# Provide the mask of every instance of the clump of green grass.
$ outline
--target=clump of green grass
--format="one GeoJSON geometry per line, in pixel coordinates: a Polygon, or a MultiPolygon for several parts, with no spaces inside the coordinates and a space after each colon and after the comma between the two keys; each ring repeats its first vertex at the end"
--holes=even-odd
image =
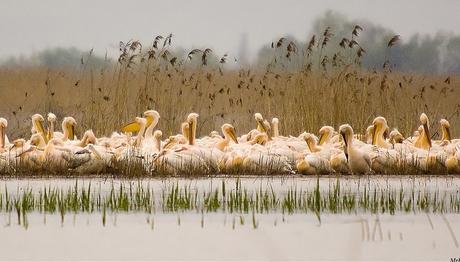
{"type": "Polygon", "coordinates": [[[26,188],[14,193],[5,189],[0,191],[0,213],[16,214],[18,224],[28,225],[27,215],[31,212],[37,212],[45,214],[59,214],[63,224],[66,214],[91,213],[100,213],[105,226],[107,214],[138,212],[150,214],[157,212],[170,213],[192,212],[201,213],[209,213],[222,212],[232,214],[252,214],[252,224],[255,229],[258,225],[256,214],[273,213],[291,214],[298,213],[314,214],[320,220],[322,214],[354,214],[358,213],[389,214],[420,212],[443,213],[460,213],[460,194],[458,190],[441,192],[437,189],[431,191],[413,184],[411,188],[399,187],[379,187],[366,184],[356,189],[344,188],[339,178],[326,189],[321,189],[318,178],[315,187],[307,189],[298,188],[296,184],[288,187],[286,191],[275,192],[271,186],[262,187],[255,190],[251,190],[242,186],[241,180],[237,179],[233,188],[229,189],[228,181],[222,180],[221,186],[202,189],[188,185],[180,185],[176,182],[163,187],[160,192],[156,192],[149,186],[139,182],[121,183],[116,187],[113,183],[108,191],[93,188],[91,183],[85,186],[76,184],[66,189],[57,187],[46,186],[41,189],[26,188]]]}

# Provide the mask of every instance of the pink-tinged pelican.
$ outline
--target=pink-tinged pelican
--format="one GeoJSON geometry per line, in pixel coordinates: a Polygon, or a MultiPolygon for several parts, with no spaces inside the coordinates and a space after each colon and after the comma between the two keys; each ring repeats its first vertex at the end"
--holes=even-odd
{"type": "Polygon", "coordinates": [[[357,174],[367,174],[371,172],[371,161],[368,153],[361,148],[354,147],[353,142],[354,133],[352,128],[349,124],[345,124],[340,126],[339,131],[342,137],[345,144],[344,152],[347,158],[348,164],[352,173],[357,174]]]}

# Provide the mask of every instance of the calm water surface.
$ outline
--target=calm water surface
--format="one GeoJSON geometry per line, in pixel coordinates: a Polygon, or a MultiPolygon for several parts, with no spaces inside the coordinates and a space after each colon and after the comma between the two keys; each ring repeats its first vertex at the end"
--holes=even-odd
{"type": "MultiPolygon", "coordinates": [[[[333,259],[356,260],[448,260],[459,255],[460,219],[458,212],[451,211],[442,213],[422,212],[397,212],[393,215],[357,211],[337,214],[322,212],[320,219],[312,212],[302,213],[298,212],[290,213],[275,210],[259,213],[229,212],[220,210],[215,212],[184,211],[164,212],[160,207],[150,212],[108,212],[104,216],[100,211],[67,213],[63,220],[59,213],[32,211],[27,214],[27,225],[19,224],[16,212],[0,212],[0,260],[221,260],[304,260],[333,259]]],[[[94,178],[62,179],[18,179],[0,180],[0,193],[14,196],[28,190],[34,194],[45,187],[61,188],[65,190],[77,186],[84,188],[91,182],[91,189],[103,195],[120,186],[132,184],[147,187],[154,192],[156,201],[161,203],[161,192],[173,185],[188,186],[202,193],[218,188],[224,180],[229,193],[239,185],[250,193],[262,189],[271,188],[281,199],[291,189],[313,190],[318,182],[316,178],[297,177],[293,178],[262,178],[254,177],[237,179],[220,177],[204,179],[155,179],[129,180],[94,178]]],[[[424,191],[454,194],[460,189],[460,178],[450,177],[376,177],[364,178],[348,177],[340,180],[342,190],[358,191],[364,186],[384,190],[388,188],[416,188],[424,191]]],[[[321,191],[326,192],[337,182],[337,178],[320,178],[319,183],[321,191]]]]}

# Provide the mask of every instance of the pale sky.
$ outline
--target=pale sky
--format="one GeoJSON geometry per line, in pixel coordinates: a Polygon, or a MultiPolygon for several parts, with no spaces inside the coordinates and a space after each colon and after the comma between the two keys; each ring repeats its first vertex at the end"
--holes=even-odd
{"type": "Polygon", "coordinates": [[[173,44],[188,49],[195,47],[209,47],[222,54],[226,52],[237,54],[242,34],[246,34],[250,52],[254,53],[260,46],[282,36],[291,35],[299,39],[308,39],[313,20],[324,14],[328,9],[342,13],[351,19],[366,19],[394,30],[404,38],[408,38],[417,32],[431,34],[441,31],[460,34],[460,0],[406,0],[402,1],[392,0],[381,1],[367,0],[317,0],[313,1],[277,0],[233,0],[229,1],[209,0],[194,1],[188,0],[165,0],[159,1],[137,0],[128,1],[110,0],[0,0],[0,31],[2,43],[0,50],[0,57],[33,53],[49,47],[69,47],[74,46],[84,50],[94,48],[97,53],[104,54],[106,50],[111,54],[116,54],[118,42],[136,38],[149,45],[155,35],[174,33],[173,44]]]}

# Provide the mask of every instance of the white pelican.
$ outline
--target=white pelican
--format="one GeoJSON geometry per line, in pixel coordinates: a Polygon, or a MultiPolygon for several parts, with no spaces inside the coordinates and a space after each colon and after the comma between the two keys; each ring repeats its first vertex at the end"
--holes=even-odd
{"type": "Polygon", "coordinates": [[[351,171],[355,174],[366,174],[371,172],[371,163],[370,158],[368,153],[361,148],[357,148],[353,146],[354,135],[352,127],[348,124],[340,125],[339,131],[343,139],[345,146],[344,151],[351,171]]]}
{"type": "MultiPolygon", "coordinates": [[[[147,127],[151,126],[153,122],[153,125],[152,130],[157,124],[159,120],[160,116],[158,112],[154,110],[148,110],[143,113],[147,121],[146,126],[147,127]]],[[[122,127],[121,131],[125,133],[139,133],[139,132],[141,128],[140,124],[138,122],[134,121],[122,127]]]]}
{"type": "Polygon", "coordinates": [[[333,139],[334,133],[334,128],[331,126],[324,126],[322,127],[321,127],[318,133],[319,135],[318,145],[320,146],[324,144],[331,143],[329,142],[335,143],[333,142],[338,142],[338,139],[333,139]]]}
{"type": "Polygon", "coordinates": [[[393,148],[395,144],[399,144],[403,143],[404,139],[403,135],[396,129],[394,129],[390,132],[389,137],[389,141],[393,146],[393,148]]]}
{"type": "Polygon", "coordinates": [[[46,143],[48,142],[43,126],[44,119],[42,115],[38,114],[34,114],[32,117],[32,133],[37,133],[41,135],[44,139],[46,143]]]}
{"type": "Polygon", "coordinates": [[[227,123],[223,125],[222,125],[221,129],[224,136],[224,139],[220,139],[222,140],[216,144],[216,148],[222,151],[225,151],[226,148],[229,144],[231,139],[234,143],[238,144],[237,135],[236,137],[235,129],[231,124],[227,124],[227,123]]]}
{"type": "Polygon", "coordinates": [[[143,139],[144,138],[143,135],[145,131],[147,123],[148,123],[147,119],[140,117],[136,117],[135,119],[135,123],[136,123],[140,126],[140,130],[139,130],[135,140],[134,145],[135,147],[139,147],[139,149],[142,145],[143,139]]]}
{"type": "Polygon", "coordinates": [[[450,151],[447,158],[445,162],[445,165],[449,174],[460,174],[460,145],[455,146],[455,150],[450,151]]]}
{"type": "Polygon", "coordinates": [[[7,147],[9,143],[8,139],[6,135],[6,129],[8,125],[8,123],[6,119],[4,118],[0,118],[0,153],[6,151],[6,147],[7,147]]]}
{"type": "Polygon", "coordinates": [[[254,116],[255,119],[257,124],[257,130],[260,132],[266,132],[265,127],[263,123],[264,119],[260,113],[255,113],[254,116]]]}
{"type": "Polygon", "coordinates": [[[385,148],[386,149],[391,148],[391,144],[385,140],[384,135],[384,134],[388,128],[387,122],[385,118],[380,116],[376,117],[373,121],[373,127],[372,144],[377,146],[381,148],[385,148]]]}
{"type": "MultiPolygon", "coordinates": [[[[153,136],[155,136],[153,132],[154,129],[157,125],[160,119],[160,116],[158,112],[154,110],[149,110],[144,112],[144,116],[147,120],[147,123],[151,117],[152,121],[151,122],[146,128],[145,131],[144,140],[142,144],[142,148],[144,152],[148,153],[159,152],[160,149],[157,144],[157,139],[153,136]]],[[[161,138],[162,133],[159,137],[161,138]]],[[[157,135],[158,137],[158,132],[157,135]]]]}
{"type": "Polygon", "coordinates": [[[414,146],[418,148],[422,148],[423,149],[428,150],[432,147],[430,134],[429,127],[429,121],[427,115],[423,112],[420,117],[420,121],[423,127],[422,131],[417,138],[414,143],[414,146]]]}
{"type": "Polygon", "coordinates": [[[72,117],[65,117],[62,122],[61,126],[62,126],[63,133],[61,141],[66,142],[75,140],[75,125],[77,124],[76,120],[72,117]]]}
{"type": "Polygon", "coordinates": [[[51,139],[55,138],[55,124],[57,120],[57,119],[56,115],[50,112],[49,112],[47,116],[48,124],[48,128],[46,138],[48,142],[51,139]]]}
{"type": "Polygon", "coordinates": [[[196,113],[190,113],[187,118],[188,128],[188,139],[189,145],[193,145],[195,144],[196,136],[197,122],[197,118],[200,116],[196,113]]]}
{"type": "Polygon", "coordinates": [[[10,157],[9,159],[9,163],[14,165],[18,165],[33,169],[37,169],[41,168],[42,162],[43,164],[44,154],[43,149],[39,150],[36,146],[37,139],[34,138],[34,136],[38,137],[43,140],[40,134],[34,134],[29,142],[24,139],[18,139],[14,140],[9,152],[8,153],[10,157]]]}
{"type": "Polygon", "coordinates": [[[75,173],[86,174],[98,174],[104,171],[108,167],[109,167],[111,163],[114,158],[114,154],[103,147],[99,147],[92,144],[88,144],[84,149],[79,151],[74,154],[83,156],[77,160],[81,161],[74,169],[75,173]]]}

